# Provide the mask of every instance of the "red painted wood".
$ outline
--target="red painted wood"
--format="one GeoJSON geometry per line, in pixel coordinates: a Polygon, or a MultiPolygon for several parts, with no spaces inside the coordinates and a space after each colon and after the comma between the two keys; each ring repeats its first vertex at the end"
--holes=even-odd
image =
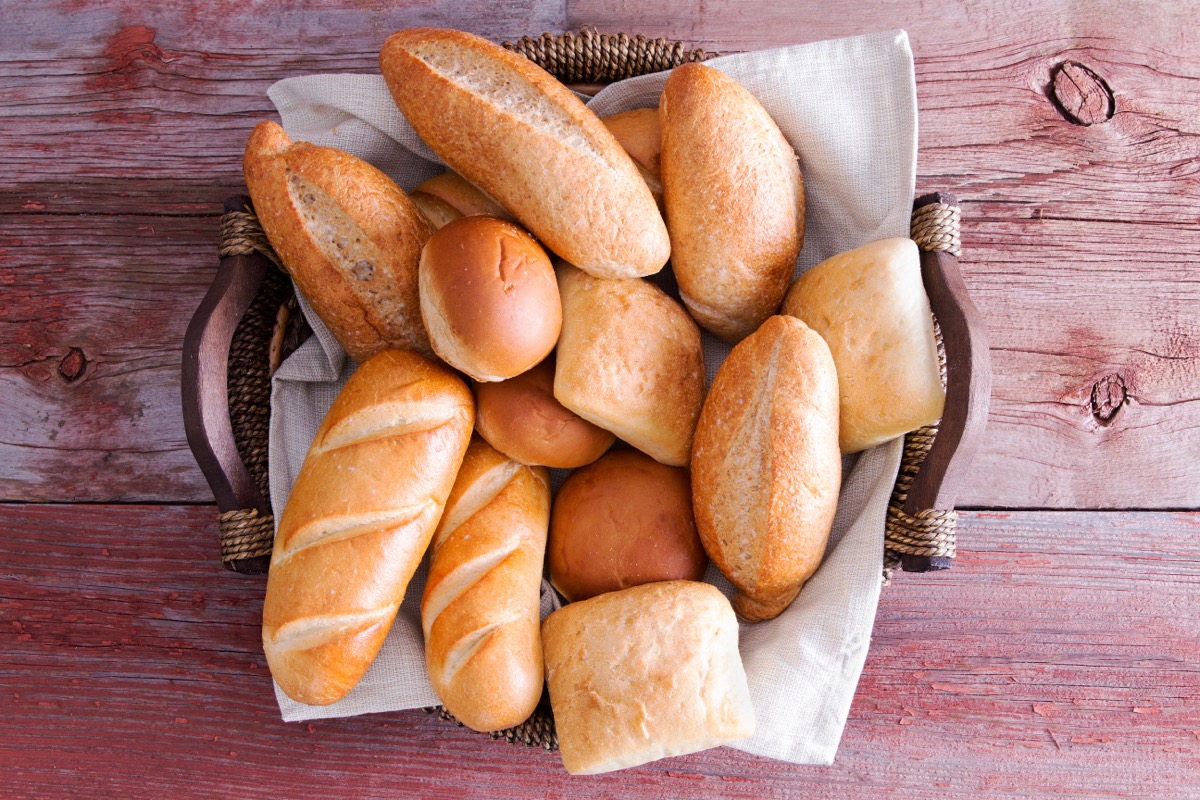
{"type": "Polygon", "coordinates": [[[0,772],[6,797],[279,798],[312,794],[361,797],[762,798],[974,798],[989,792],[1006,797],[1191,798],[1200,780],[1200,667],[1194,655],[1200,632],[1200,513],[963,513],[956,569],[934,576],[902,574],[883,593],[874,639],[836,764],[829,768],[798,767],[721,749],[596,778],[568,778],[554,755],[492,741],[416,711],[306,724],[279,722],[258,637],[264,579],[225,573],[214,548],[211,507],[153,507],[0,505],[0,602],[4,623],[0,628],[0,772]]]}

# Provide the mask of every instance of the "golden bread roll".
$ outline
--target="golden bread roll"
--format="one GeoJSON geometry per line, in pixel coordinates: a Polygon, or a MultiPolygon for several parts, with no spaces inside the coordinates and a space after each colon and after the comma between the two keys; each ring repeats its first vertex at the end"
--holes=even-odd
{"type": "Polygon", "coordinates": [[[738,647],[738,623],[724,595],[709,583],[670,581],[642,585],[568,605],[550,615],[542,624],[547,681],[564,768],[573,775],[594,774],[636,766],[661,758],[690,753],[744,739],[754,733],[754,712],[738,647]]]}
{"type": "Polygon", "coordinates": [[[245,148],[244,175],[257,216],[273,248],[313,309],[352,358],[359,362],[384,349],[397,348],[433,355],[420,315],[417,270],[421,249],[434,229],[425,216],[399,187],[375,167],[340,150],[290,140],[278,124],[263,121],[256,126],[245,148]]]}
{"type": "Polygon", "coordinates": [[[661,172],[672,247],[672,265],[684,304],[702,326],[728,342],[737,342],[751,333],[778,309],[794,273],[796,259],[802,247],[805,221],[804,191],[796,155],[771,117],[751,93],[719,70],[700,64],[686,64],[673,70],[664,87],[659,107],[662,130],[661,172]]]}
{"type": "Polygon", "coordinates": [[[642,584],[668,580],[702,580],[708,560],[695,528],[689,475],[687,469],[663,465],[635,449],[614,450],[592,464],[572,472],[557,493],[552,512],[547,561],[550,582],[570,602],[642,584]]]}
{"type": "Polygon", "coordinates": [[[663,210],[663,201],[660,158],[661,154],[661,129],[657,108],[639,108],[601,118],[601,120],[634,161],[660,209],[663,210]]]}
{"type": "Polygon", "coordinates": [[[821,337],[793,317],[774,316],[735,347],[719,369],[699,420],[692,459],[693,500],[698,532],[710,558],[738,589],[732,605],[741,618],[753,621],[775,617],[789,605],[822,560],[836,509],[841,479],[841,456],[838,444],[838,387],[833,358],[821,337]]]}
{"type": "Polygon", "coordinates": [[[483,192],[456,173],[449,171],[425,181],[414,188],[410,196],[438,228],[460,216],[485,215],[512,221],[511,215],[483,192]]]}
{"type": "Polygon", "coordinates": [[[513,462],[479,438],[473,438],[468,449],[431,546],[430,569],[422,603],[422,621],[426,645],[426,661],[430,680],[443,706],[462,723],[477,731],[494,731],[518,725],[530,716],[543,694],[543,661],[540,634],[540,590],[550,508],[549,478],[546,470],[513,462]]]}
{"type": "Polygon", "coordinates": [[[785,299],[783,313],[800,318],[827,341],[837,368],[840,397],[840,444],[843,453],[859,452],[938,420],[944,411],[945,393],[941,382],[932,314],[922,281],[919,251],[913,240],[898,237],[877,241],[828,259],[799,278],[785,299]]]}
{"type": "Polygon", "coordinates": [[[564,406],[585,419],[605,429],[664,464],[683,467],[689,463],[694,432],[704,395],[704,361],[700,332],[695,323],[678,304],[657,287],[642,279],[613,280],[594,277],[561,262],[557,268],[564,320],[557,351],[554,395],[564,406]]]}
{"type": "Polygon", "coordinates": [[[288,696],[301,703],[325,706],[343,697],[365,674],[392,624],[408,584],[431,539],[470,438],[474,407],[468,388],[446,368],[409,351],[386,350],[365,361],[341,390],[319,427],[283,510],[274,544],[263,612],[263,646],[273,678],[288,696]]]}
{"type": "Polygon", "coordinates": [[[454,221],[439,229],[429,240],[422,253],[419,267],[420,311],[434,351],[449,364],[480,381],[499,381],[518,375],[539,363],[553,350],[561,329],[562,311],[554,270],[546,253],[528,233],[515,224],[484,216],[468,216],[454,221]]]}
{"type": "Polygon", "coordinates": [[[528,59],[466,32],[417,27],[392,34],[381,48],[380,67],[398,107],[421,138],[450,167],[507,209],[551,250],[593,274],[609,277],[636,277],[658,272],[670,256],[670,243],[662,217],[636,166],[604,125],[567,88],[528,59]]]}
{"type": "Polygon", "coordinates": [[[477,383],[474,388],[477,402],[476,429],[485,440],[501,452],[520,463],[566,469],[581,467],[594,461],[610,448],[615,439],[613,434],[585,420],[567,409],[553,397],[555,363],[552,357],[522,374],[501,382],[477,383]]]}

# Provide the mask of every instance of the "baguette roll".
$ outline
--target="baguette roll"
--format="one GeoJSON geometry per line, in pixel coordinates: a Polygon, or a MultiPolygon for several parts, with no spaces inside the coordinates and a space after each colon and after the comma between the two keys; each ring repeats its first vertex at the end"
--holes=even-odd
{"type": "Polygon", "coordinates": [[[805,218],[804,191],[796,155],[771,117],[751,93],[719,70],[700,64],[686,64],[673,70],[664,87],[659,108],[662,131],[661,173],[672,247],[672,265],[684,304],[702,326],[730,343],[742,340],[778,310],[791,280],[803,241],[805,218]]]}
{"type": "Polygon", "coordinates": [[[511,460],[477,437],[472,439],[433,542],[429,575],[421,607],[429,678],[442,703],[459,721],[477,731],[493,731],[515,726],[530,717],[543,692],[543,664],[540,631],[540,588],[550,509],[549,476],[544,468],[525,466],[511,460]]]}
{"type": "Polygon", "coordinates": [[[418,293],[418,264],[421,250],[435,228],[412,200],[383,173],[366,162],[333,148],[292,141],[278,124],[264,120],[255,127],[244,153],[244,175],[255,211],[273,248],[312,308],[351,357],[360,363],[382,349],[397,348],[434,355],[421,320],[418,293]]]}
{"type": "Polygon", "coordinates": [[[776,315],[734,348],[718,371],[700,416],[692,459],[693,503],[698,531],[708,556],[736,587],[733,609],[748,621],[774,618],[788,606],[822,560],[836,509],[841,479],[841,456],[838,444],[838,384],[833,360],[825,341],[797,319],[776,315]]]}
{"type": "Polygon", "coordinates": [[[347,382],[318,429],[281,516],[272,555],[263,614],[263,646],[273,678],[291,699],[311,705],[327,705],[343,697],[366,673],[393,622],[408,583],[427,549],[469,441],[475,408],[468,388],[446,368],[411,352],[388,349],[367,360],[347,382]]]}
{"type": "Polygon", "coordinates": [[[421,138],[453,169],[508,210],[550,249],[590,273],[605,277],[637,277],[658,272],[669,258],[670,246],[664,221],[638,169],[605,126],[565,86],[527,59],[467,32],[415,27],[390,36],[381,50],[380,67],[398,107],[421,138]]]}
{"type": "Polygon", "coordinates": [[[602,121],[634,161],[660,209],[663,210],[663,196],[661,174],[661,127],[657,108],[639,108],[601,118],[602,121]]]}

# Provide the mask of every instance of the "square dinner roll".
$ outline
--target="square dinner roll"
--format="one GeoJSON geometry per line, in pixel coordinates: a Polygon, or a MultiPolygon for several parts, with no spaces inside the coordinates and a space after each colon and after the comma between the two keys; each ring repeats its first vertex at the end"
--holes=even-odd
{"type": "Polygon", "coordinates": [[[641,585],[568,605],[546,618],[542,625],[547,680],[564,767],[570,774],[596,774],[635,766],[665,757],[687,754],[747,738],[754,730],[754,714],[738,647],[738,624],[729,602],[713,585],[690,581],[669,581],[641,585]]]}
{"type": "Polygon", "coordinates": [[[922,282],[919,252],[915,242],[906,238],[890,238],[871,243],[825,260],[797,280],[784,300],[783,313],[801,319],[827,341],[836,366],[840,395],[840,444],[843,454],[868,449],[941,418],[946,395],[941,383],[930,304],[922,282]]]}

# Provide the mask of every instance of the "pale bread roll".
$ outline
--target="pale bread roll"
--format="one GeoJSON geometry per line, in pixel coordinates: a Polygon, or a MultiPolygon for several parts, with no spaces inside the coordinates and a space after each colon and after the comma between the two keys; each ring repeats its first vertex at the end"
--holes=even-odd
{"type": "Polygon", "coordinates": [[[822,336],[828,344],[837,368],[840,397],[840,446],[843,453],[859,452],[938,420],[944,411],[945,393],[941,382],[932,314],[922,281],[919,251],[913,240],[899,237],[878,241],[827,259],[798,279],[785,300],[783,313],[797,317],[822,336]]]}
{"type": "Polygon", "coordinates": [[[417,28],[396,32],[385,41],[380,58],[381,70],[398,107],[420,137],[453,169],[508,210],[552,251],[592,274],[608,277],[638,277],[659,272],[670,255],[670,244],[663,218],[634,163],[599,119],[566,87],[531,61],[477,36],[454,30],[417,28]]]}
{"type": "Polygon", "coordinates": [[[548,617],[542,625],[547,680],[563,764],[569,774],[596,774],[630,767],[671,756],[687,754],[747,738],[754,732],[754,713],[738,648],[738,623],[727,599],[710,584],[686,581],[669,581],[642,585],[565,606],[548,617]]]}
{"type": "Polygon", "coordinates": [[[410,195],[412,199],[438,228],[462,216],[485,215],[512,221],[511,215],[497,203],[476,187],[456,173],[449,171],[425,181],[415,187],[410,195]]]}
{"type": "Polygon", "coordinates": [[[420,318],[417,269],[421,249],[433,231],[431,223],[405,193],[383,173],[366,162],[341,151],[304,142],[292,142],[279,125],[265,120],[254,128],[244,154],[244,177],[259,220],[277,255],[315,312],[350,356],[360,362],[383,349],[398,348],[433,355],[430,344],[420,318]]]}
{"type": "Polygon", "coordinates": [[[701,64],[686,64],[673,70],[664,87],[659,107],[662,130],[661,168],[667,219],[672,245],[672,266],[683,302],[702,327],[732,343],[744,338],[779,308],[791,280],[803,240],[805,220],[804,190],[796,155],[771,117],[751,93],[720,71],[701,64]]]}
{"type": "Polygon", "coordinates": [[[597,279],[561,261],[556,267],[563,306],[563,324],[558,346],[554,396],[567,408],[587,420],[607,430],[663,464],[683,467],[689,463],[694,432],[704,395],[704,364],[700,330],[684,310],[660,289],[643,279],[597,279]]]}
{"type": "Polygon", "coordinates": [[[753,621],[775,617],[789,605],[822,560],[836,510],[841,480],[841,456],[838,446],[838,396],[836,370],[828,348],[820,336],[792,317],[773,316],[754,334],[737,344],[718,370],[697,427],[692,463],[693,498],[697,527],[708,555],[738,590],[732,605],[740,617],[753,621]]]}
{"type": "Polygon", "coordinates": [[[661,128],[657,108],[640,108],[600,118],[601,120],[634,161],[660,209],[663,209],[663,193],[661,175],[661,128]]]}

